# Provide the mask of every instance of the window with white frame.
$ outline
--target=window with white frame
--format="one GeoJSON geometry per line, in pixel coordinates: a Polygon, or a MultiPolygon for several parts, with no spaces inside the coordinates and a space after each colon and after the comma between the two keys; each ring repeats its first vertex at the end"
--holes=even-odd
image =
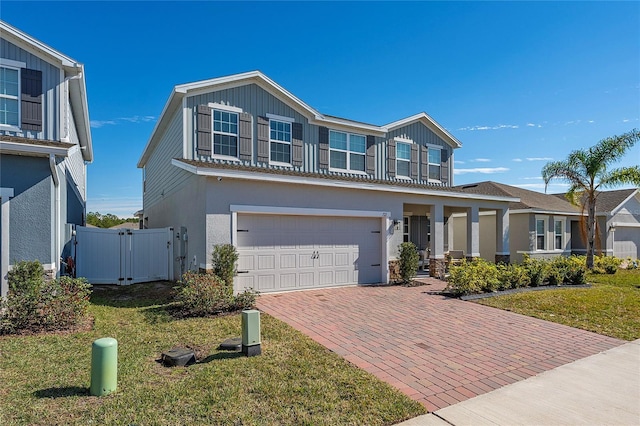
{"type": "Polygon", "coordinates": [[[20,87],[19,89],[20,73],[19,69],[5,66],[0,66],[0,125],[19,127],[20,122],[19,113],[19,106],[20,104],[19,97],[20,87]]]}
{"type": "Polygon", "coordinates": [[[545,248],[545,220],[543,219],[537,219],[536,222],[536,250],[544,250],[545,248]]]}
{"type": "Polygon", "coordinates": [[[429,173],[428,180],[441,180],[441,150],[437,148],[428,148],[428,175],[429,173]]]}
{"type": "Polygon", "coordinates": [[[216,155],[220,155],[234,157],[238,156],[238,113],[214,109],[213,112],[213,153],[216,155]]]}
{"type": "Polygon", "coordinates": [[[410,177],[411,146],[411,143],[400,142],[396,142],[396,176],[410,177]]]}
{"type": "Polygon", "coordinates": [[[339,169],[353,171],[364,172],[366,163],[366,136],[330,130],[329,132],[330,164],[330,168],[335,169],[339,169]]]}
{"type": "Polygon", "coordinates": [[[562,250],[563,248],[563,222],[560,220],[556,220],[554,224],[555,238],[555,249],[558,250],[562,250]]]}
{"type": "Polygon", "coordinates": [[[403,219],[403,242],[410,242],[410,219],[408,216],[404,216],[403,219]]]}
{"type": "Polygon", "coordinates": [[[274,119],[270,119],[270,159],[272,162],[287,163],[287,164],[291,163],[291,123],[274,119]]]}

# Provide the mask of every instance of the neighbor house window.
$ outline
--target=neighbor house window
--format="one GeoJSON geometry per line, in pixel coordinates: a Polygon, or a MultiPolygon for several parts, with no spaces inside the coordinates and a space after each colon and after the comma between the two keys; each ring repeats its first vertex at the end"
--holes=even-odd
{"type": "Polygon", "coordinates": [[[410,219],[408,216],[404,216],[403,219],[403,242],[410,242],[410,219]]]}
{"type": "Polygon", "coordinates": [[[441,150],[434,148],[428,148],[428,171],[429,177],[428,175],[429,180],[441,180],[441,150]]]}
{"type": "Polygon", "coordinates": [[[0,69],[0,125],[19,127],[19,91],[20,73],[19,69],[1,66],[0,69]]]}
{"type": "Polygon", "coordinates": [[[411,144],[403,142],[396,142],[396,175],[399,176],[410,177],[410,171],[411,149],[411,144]]]}
{"type": "Polygon", "coordinates": [[[216,155],[220,155],[234,157],[238,157],[238,114],[236,113],[213,109],[213,153],[216,155]]]}
{"type": "Polygon", "coordinates": [[[536,249],[539,250],[544,250],[545,248],[545,220],[541,219],[537,220],[536,221],[536,249]]]}
{"type": "Polygon", "coordinates": [[[287,163],[287,164],[291,163],[291,123],[272,119],[270,121],[270,160],[273,162],[287,163]]]}
{"type": "Polygon", "coordinates": [[[330,130],[329,133],[330,157],[330,168],[361,172],[365,172],[366,136],[330,130]]]}
{"type": "Polygon", "coordinates": [[[562,250],[563,248],[563,222],[559,220],[557,220],[554,225],[555,235],[555,249],[558,250],[562,250]]]}

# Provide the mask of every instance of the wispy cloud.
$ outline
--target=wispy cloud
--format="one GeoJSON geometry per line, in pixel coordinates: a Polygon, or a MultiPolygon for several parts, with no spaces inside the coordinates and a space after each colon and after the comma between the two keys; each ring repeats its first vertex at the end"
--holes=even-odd
{"type": "Polygon", "coordinates": [[[541,128],[542,126],[541,124],[531,123],[527,123],[526,126],[529,127],[541,128]]]}
{"type": "Polygon", "coordinates": [[[455,159],[454,164],[465,164],[465,161],[457,160],[456,161],[455,159]]]}
{"type": "Polygon", "coordinates": [[[110,213],[122,218],[128,218],[133,217],[133,213],[141,209],[142,207],[142,202],[141,197],[139,198],[128,197],[116,198],[104,197],[106,198],[91,198],[87,199],[87,212],[98,212],[104,214],[110,213]]]}
{"type": "Polygon", "coordinates": [[[107,120],[91,120],[89,125],[93,128],[100,128],[106,126],[117,125],[123,123],[135,123],[133,124],[141,123],[145,123],[152,122],[156,120],[156,116],[142,116],[136,115],[129,117],[120,117],[115,119],[107,120]]]}
{"type": "Polygon", "coordinates": [[[518,129],[519,127],[518,125],[504,124],[499,124],[501,125],[487,126],[475,126],[465,127],[457,129],[457,130],[462,131],[479,131],[488,130],[511,129],[518,129]]]}
{"type": "Polygon", "coordinates": [[[554,159],[550,157],[527,157],[526,160],[529,161],[551,161],[554,159]]]}
{"type": "Polygon", "coordinates": [[[503,173],[510,170],[509,168],[501,167],[497,167],[493,168],[477,168],[459,169],[455,169],[453,174],[468,174],[470,173],[489,174],[503,173]]]}
{"type": "Polygon", "coordinates": [[[513,159],[512,160],[512,161],[516,162],[520,162],[524,161],[520,158],[515,158],[513,159]]]}
{"type": "Polygon", "coordinates": [[[486,158],[475,158],[477,159],[468,160],[471,162],[490,162],[493,160],[486,158]]]}
{"type": "Polygon", "coordinates": [[[518,179],[525,180],[542,180],[542,177],[538,176],[534,177],[522,177],[518,179]]]}

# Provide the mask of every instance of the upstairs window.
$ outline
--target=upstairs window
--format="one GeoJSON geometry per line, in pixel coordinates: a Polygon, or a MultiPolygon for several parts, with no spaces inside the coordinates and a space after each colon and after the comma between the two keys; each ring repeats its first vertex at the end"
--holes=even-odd
{"type": "Polygon", "coordinates": [[[270,128],[270,161],[274,162],[291,164],[291,123],[277,120],[271,119],[269,124],[270,128]]]}
{"type": "Polygon", "coordinates": [[[539,220],[536,220],[536,250],[545,250],[545,220],[541,219],[537,219],[539,220]]]}
{"type": "Polygon", "coordinates": [[[19,113],[19,95],[20,91],[19,87],[20,77],[20,73],[19,69],[2,66],[0,68],[0,125],[19,127],[20,122],[19,113]]]}
{"type": "Polygon", "coordinates": [[[365,172],[366,160],[366,136],[329,130],[329,137],[330,159],[330,168],[337,169],[361,172],[365,172]]]}
{"type": "Polygon", "coordinates": [[[213,153],[216,155],[220,155],[232,157],[238,157],[238,114],[236,113],[213,109],[213,153]]]}
{"type": "Polygon", "coordinates": [[[411,150],[411,144],[403,142],[396,142],[396,176],[410,177],[411,150]]]}
{"type": "Polygon", "coordinates": [[[554,225],[555,235],[555,249],[558,250],[562,250],[563,248],[563,222],[559,220],[557,220],[554,225]]]}
{"type": "Polygon", "coordinates": [[[434,148],[428,148],[428,180],[441,180],[441,150],[434,148]]]}

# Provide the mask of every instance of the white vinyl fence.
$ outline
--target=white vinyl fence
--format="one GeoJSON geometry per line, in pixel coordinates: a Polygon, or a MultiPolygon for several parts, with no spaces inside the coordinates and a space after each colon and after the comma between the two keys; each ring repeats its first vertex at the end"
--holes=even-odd
{"type": "Polygon", "coordinates": [[[76,266],[76,276],[86,278],[90,284],[119,284],[123,285],[160,280],[169,280],[173,278],[173,259],[172,228],[167,228],[136,230],[92,228],[77,226],[75,240],[76,266]]]}

